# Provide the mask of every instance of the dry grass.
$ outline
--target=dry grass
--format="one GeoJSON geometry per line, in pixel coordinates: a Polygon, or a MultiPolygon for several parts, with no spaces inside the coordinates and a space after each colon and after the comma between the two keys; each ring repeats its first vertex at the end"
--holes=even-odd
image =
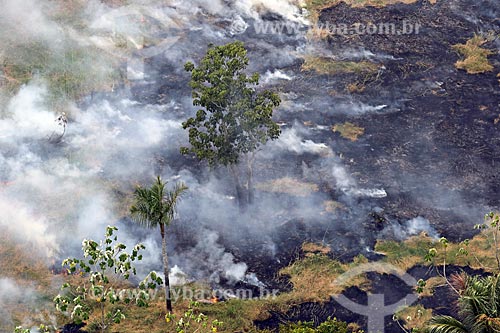
{"type": "Polygon", "coordinates": [[[465,43],[467,44],[457,44],[453,46],[454,50],[464,57],[464,59],[457,61],[454,65],[459,69],[466,70],[468,74],[477,74],[492,71],[494,67],[489,63],[488,58],[489,54],[490,55],[494,53],[490,50],[480,47],[487,42],[487,39],[477,35],[476,35],[465,43]]]}
{"type": "Polygon", "coordinates": [[[36,325],[43,323],[50,323],[50,315],[52,295],[55,291],[52,284],[53,277],[50,271],[40,258],[36,255],[37,251],[31,244],[13,239],[9,234],[4,231],[0,236],[0,278],[7,278],[14,282],[17,287],[22,291],[27,292],[26,296],[19,300],[18,297],[3,299],[0,320],[0,332],[7,332],[12,331],[15,325],[25,324],[36,325]]]}
{"type": "Polygon", "coordinates": [[[336,124],[332,126],[332,130],[333,132],[337,132],[344,138],[348,139],[352,141],[357,141],[359,137],[360,136],[364,134],[364,128],[356,126],[350,122],[346,122],[342,124],[336,124]]]}
{"type": "Polygon", "coordinates": [[[494,244],[492,235],[493,230],[487,229],[474,236],[469,242],[468,247],[461,243],[449,243],[446,249],[446,259],[444,255],[445,252],[441,244],[436,240],[429,237],[424,233],[420,235],[412,237],[402,242],[386,240],[379,240],[375,246],[375,251],[385,255],[383,260],[406,270],[416,265],[427,265],[432,264],[424,260],[425,256],[431,248],[435,248],[439,254],[434,258],[434,264],[439,266],[445,262],[450,265],[464,266],[468,266],[474,269],[483,269],[491,272],[498,269],[495,257],[494,244]],[[468,255],[462,254],[460,249],[466,249],[469,253],[468,255]]]}
{"type": "Polygon", "coordinates": [[[418,332],[422,331],[425,327],[427,323],[432,317],[432,309],[427,309],[421,305],[407,307],[396,313],[395,315],[405,328],[409,332],[415,331],[418,332]]]}
{"type": "Polygon", "coordinates": [[[325,212],[329,213],[333,213],[339,210],[343,210],[346,209],[345,205],[337,201],[329,200],[325,201],[324,200],[323,204],[325,212]]]}
{"type": "Polygon", "coordinates": [[[361,74],[374,73],[378,71],[380,65],[369,61],[362,61],[358,62],[350,61],[337,61],[331,58],[324,57],[308,56],[304,56],[304,62],[302,65],[301,70],[306,71],[313,71],[319,74],[324,75],[333,75],[343,73],[350,73],[361,74]]]}
{"type": "Polygon", "coordinates": [[[360,93],[364,92],[366,88],[365,84],[357,82],[353,83],[351,83],[346,86],[346,90],[350,93],[352,94],[356,93],[360,93]]]}
{"type": "Polygon", "coordinates": [[[424,297],[429,297],[433,295],[436,288],[442,286],[446,284],[446,282],[444,278],[440,276],[436,276],[430,278],[426,280],[426,284],[421,293],[419,293],[419,296],[424,297]]]}
{"type": "Polygon", "coordinates": [[[40,258],[36,254],[38,250],[30,244],[14,240],[4,231],[0,237],[0,267],[0,276],[20,281],[24,281],[28,283],[34,283],[41,287],[46,288],[50,286],[52,276],[50,271],[40,258]]]}
{"type": "Polygon", "coordinates": [[[293,285],[293,289],[288,295],[298,302],[310,301],[321,302],[328,300],[331,295],[338,294],[350,286],[357,286],[365,289],[369,286],[369,282],[363,274],[350,279],[348,284],[342,285],[335,284],[335,279],[353,267],[368,261],[363,257],[357,257],[352,263],[346,264],[340,262],[332,259],[323,254],[312,254],[300,260],[281,270],[280,274],[290,276],[290,280],[293,285]]]}
{"type": "Polygon", "coordinates": [[[255,186],[256,189],[267,192],[280,193],[284,193],[292,195],[297,196],[305,197],[315,192],[319,191],[319,186],[313,183],[302,182],[298,180],[287,177],[269,181],[268,182],[258,183],[255,186]]]}
{"type": "MultiPolygon", "coordinates": [[[[59,48],[31,37],[27,34],[6,33],[2,37],[2,43],[6,46],[0,56],[0,88],[11,94],[15,94],[21,85],[28,83],[33,77],[41,78],[48,86],[51,100],[57,108],[65,99],[77,99],[94,91],[109,91],[120,80],[118,68],[122,60],[96,47],[81,44],[64,34],[60,35],[56,44],[64,46],[59,48]]],[[[50,9],[46,13],[50,19],[60,24],[68,30],[73,29],[84,36],[87,31],[81,14],[88,5],[87,1],[81,0],[56,0],[51,2],[50,9]]]]}
{"type": "Polygon", "coordinates": [[[331,252],[331,248],[329,246],[321,244],[309,242],[306,242],[302,244],[302,251],[306,253],[306,256],[310,256],[312,255],[319,254],[326,255],[331,252]]]}
{"type": "MultiPolygon", "coordinates": [[[[269,310],[286,311],[290,306],[288,298],[279,296],[277,300],[249,300],[233,299],[228,301],[211,304],[201,303],[197,311],[202,313],[208,316],[208,323],[215,319],[223,322],[223,324],[217,331],[221,333],[244,332],[258,332],[253,323],[256,320],[266,320],[269,316],[269,310]]],[[[128,313],[127,317],[123,322],[112,327],[112,332],[156,333],[175,332],[175,324],[171,322],[167,324],[164,317],[165,313],[164,304],[162,299],[150,304],[149,308],[136,308],[128,313]]],[[[175,316],[180,319],[184,313],[188,308],[188,301],[182,301],[173,304],[175,316]]]]}
{"type": "Polygon", "coordinates": [[[117,70],[118,62],[103,51],[96,48],[75,46],[66,52],[54,53],[45,45],[37,43],[15,45],[13,50],[4,55],[0,61],[0,71],[4,73],[0,80],[0,87],[11,93],[16,93],[21,86],[32,80],[35,75],[44,79],[49,89],[49,98],[51,103],[58,104],[64,101],[76,99],[83,97],[94,91],[110,91],[119,79],[117,70]],[[105,66],[103,62],[107,62],[110,66],[105,66]]]}

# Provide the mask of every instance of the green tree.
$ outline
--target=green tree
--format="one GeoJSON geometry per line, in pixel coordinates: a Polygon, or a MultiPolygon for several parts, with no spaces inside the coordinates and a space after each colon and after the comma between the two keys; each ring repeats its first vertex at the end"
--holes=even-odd
{"type": "MultiPolygon", "coordinates": [[[[117,291],[114,286],[113,280],[128,279],[137,273],[133,263],[142,259],[141,251],[145,249],[144,245],[140,244],[135,245],[130,253],[126,251],[127,245],[116,241],[118,237],[114,234],[118,229],[109,225],[106,229],[105,239],[99,243],[93,240],[86,240],[82,241],[83,259],[64,259],[63,264],[67,269],[68,273],[83,277],[86,282],[76,284],[64,283],[61,288],[63,292],[54,298],[54,303],[58,311],[69,315],[74,322],[79,323],[89,320],[91,314],[95,308],[99,309],[97,328],[102,332],[107,331],[112,324],[119,323],[125,318],[124,309],[134,304],[140,307],[148,306],[149,298],[148,289],[154,289],[163,283],[162,279],[152,272],[140,283],[138,291],[125,290],[117,291]]],[[[24,332],[20,327],[18,332],[24,332]]]]}
{"type": "Polygon", "coordinates": [[[222,165],[228,167],[235,181],[238,201],[242,208],[253,201],[253,166],[256,149],[270,140],[277,139],[280,134],[279,126],[272,120],[273,110],[281,104],[279,96],[274,92],[267,90],[258,91],[256,87],[259,83],[259,74],[255,73],[249,76],[245,72],[249,62],[246,50],[242,42],[239,41],[220,46],[210,46],[197,68],[192,62],[185,63],[185,70],[191,73],[190,87],[192,88],[193,105],[201,107],[194,116],[183,123],[183,128],[188,130],[190,147],[181,147],[181,153],[186,154],[191,153],[201,160],[206,160],[210,166],[222,165]],[[245,161],[244,174],[242,178],[238,166],[241,159],[245,161]]]}
{"type": "Polygon", "coordinates": [[[140,224],[149,228],[159,228],[162,240],[162,255],[165,278],[165,295],[167,312],[172,312],[172,308],[169,277],[169,265],[168,260],[166,235],[165,230],[174,218],[177,204],[182,195],[188,188],[182,183],[177,183],[171,191],[166,190],[166,185],[158,175],[153,185],[149,189],[139,186],[135,189],[134,196],[134,203],[130,210],[133,219],[140,224]]]}

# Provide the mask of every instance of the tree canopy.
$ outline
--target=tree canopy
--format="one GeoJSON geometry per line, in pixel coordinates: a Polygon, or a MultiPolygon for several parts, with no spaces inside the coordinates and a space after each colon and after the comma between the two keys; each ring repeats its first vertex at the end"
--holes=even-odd
{"type": "Polygon", "coordinates": [[[185,70],[191,73],[190,85],[192,89],[193,105],[201,107],[194,116],[183,123],[183,128],[189,130],[189,142],[191,147],[180,148],[183,154],[193,153],[198,159],[208,161],[209,165],[226,165],[237,164],[241,155],[254,151],[269,140],[278,138],[280,134],[279,126],[272,120],[273,110],[282,102],[277,94],[268,90],[259,91],[255,88],[259,83],[259,74],[255,73],[249,76],[245,72],[249,62],[243,42],[239,41],[220,46],[210,46],[197,68],[192,62],[185,63],[185,70]]]}
{"type": "Polygon", "coordinates": [[[139,223],[149,228],[156,228],[161,224],[168,226],[173,219],[175,214],[177,204],[181,196],[188,188],[182,183],[176,184],[172,190],[168,191],[165,184],[158,175],[153,185],[150,188],[138,186],[134,192],[134,203],[130,210],[133,219],[139,223]]]}

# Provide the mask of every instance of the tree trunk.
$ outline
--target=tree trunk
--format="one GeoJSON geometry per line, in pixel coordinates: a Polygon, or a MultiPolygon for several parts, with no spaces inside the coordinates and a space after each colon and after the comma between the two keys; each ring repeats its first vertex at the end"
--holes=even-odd
{"type": "Polygon", "coordinates": [[[252,156],[250,158],[247,153],[247,166],[246,164],[247,170],[247,186],[248,204],[253,204],[254,200],[253,176],[253,163],[254,157],[252,152],[252,156]]]}
{"type": "Polygon", "coordinates": [[[167,253],[167,245],[165,231],[165,226],[164,224],[160,224],[160,229],[162,240],[162,256],[164,269],[165,281],[165,292],[166,308],[167,312],[173,312],[172,307],[170,287],[169,276],[168,256],[167,253]]]}
{"type": "Polygon", "coordinates": [[[235,182],[236,192],[236,197],[239,205],[240,211],[245,212],[248,205],[248,195],[244,188],[241,184],[237,169],[235,165],[230,165],[229,168],[230,171],[233,176],[235,182]]]}

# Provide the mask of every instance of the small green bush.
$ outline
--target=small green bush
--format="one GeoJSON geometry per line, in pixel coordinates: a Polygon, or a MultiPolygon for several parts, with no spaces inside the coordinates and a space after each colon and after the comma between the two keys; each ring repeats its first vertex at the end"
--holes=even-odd
{"type": "MultiPolygon", "coordinates": [[[[335,318],[330,318],[315,328],[313,322],[305,322],[291,323],[284,325],[280,325],[279,332],[282,333],[351,333],[352,331],[347,323],[342,321],[339,321],[335,318]]],[[[360,331],[357,332],[360,333],[360,331]]]]}

